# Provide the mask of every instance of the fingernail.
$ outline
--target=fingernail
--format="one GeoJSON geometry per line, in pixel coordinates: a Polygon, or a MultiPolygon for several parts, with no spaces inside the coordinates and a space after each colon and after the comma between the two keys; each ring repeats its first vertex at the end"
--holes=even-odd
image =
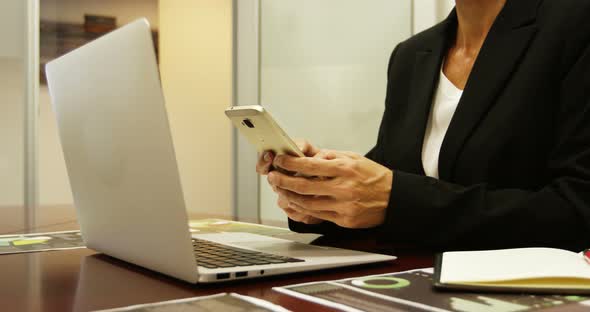
{"type": "Polygon", "coordinates": [[[267,176],[267,179],[269,183],[273,184],[273,183],[275,179],[275,173],[273,172],[269,172],[267,176]]]}
{"type": "Polygon", "coordinates": [[[268,162],[272,159],[271,158],[270,152],[265,152],[264,156],[264,160],[267,162],[268,162]]]}

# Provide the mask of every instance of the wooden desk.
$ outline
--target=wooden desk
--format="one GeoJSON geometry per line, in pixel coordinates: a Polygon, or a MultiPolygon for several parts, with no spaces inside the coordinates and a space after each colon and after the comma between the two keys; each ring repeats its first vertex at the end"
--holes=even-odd
{"type": "Polygon", "coordinates": [[[363,266],[304,273],[211,285],[192,285],[106,256],[87,249],[8,255],[0,255],[0,311],[86,311],[206,295],[222,292],[233,292],[260,298],[280,305],[293,311],[332,311],[330,309],[275,292],[272,287],[298,283],[342,278],[399,271],[432,266],[432,254],[408,250],[395,250],[389,246],[382,246],[368,240],[341,242],[323,238],[318,241],[322,244],[398,255],[398,260],[393,262],[363,266]]]}

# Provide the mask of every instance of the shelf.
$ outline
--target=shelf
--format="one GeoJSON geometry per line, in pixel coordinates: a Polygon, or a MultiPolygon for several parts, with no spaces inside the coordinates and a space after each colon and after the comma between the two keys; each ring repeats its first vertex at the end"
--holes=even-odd
{"type": "MultiPolygon", "coordinates": [[[[109,32],[95,32],[87,31],[88,27],[83,24],[77,24],[57,22],[53,21],[41,20],[40,23],[40,79],[41,83],[46,83],[44,67],[46,63],[79,47],[109,32]]],[[[154,47],[158,57],[158,30],[152,30],[152,35],[154,42],[154,47]]]]}

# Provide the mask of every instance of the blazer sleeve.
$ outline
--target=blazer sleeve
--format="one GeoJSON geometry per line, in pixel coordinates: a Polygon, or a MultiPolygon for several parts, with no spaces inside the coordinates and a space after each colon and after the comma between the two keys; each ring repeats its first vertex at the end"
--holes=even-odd
{"type": "MultiPolygon", "coordinates": [[[[340,227],[331,222],[325,221],[322,223],[315,225],[309,225],[289,219],[289,227],[292,231],[304,233],[314,233],[345,236],[351,236],[365,233],[369,235],[374,234],[378,229],[351,230],[340,227]]],[[[376,145],[364,156],[379,163],[382,163],[382,144],[380,144],[381,138],[383,137],[382,132],[387,121],[386,119],[389,114],[385,113],[379,129],[379,133],[376,145]]],[[[389,61],[387,72],[388,81],[387,86],[388,91],[387,95],[391,94],[390,90],[391,86],[391,82],[389,80],[391,70],[393,62],[401,44],[401,43],[396,46],[391,54],[389,61]]],[[[388,102],[387,97],[384,103],[388,102]]]]}
{"type": "MultiPolygon", "coordinates": [[[[463,185],[442,181],[425,176],[394,170],[393,183],[385,221],[379,228],[367,230],[348,230],[327,222],[317,225],[307,225],[289,220],[290,228],[295,231],[350,236],[362,233],[377,234],[382,238],[406,244],[426,246],[436,249],[466,249],[500,248],[526,246],[550,246],[578,250],[590,246],[590,46],[586,46],[576,61],[564,75],[560,89],[560,110],[553,140],[553,149],[547,166],[551,181],[537,190],[511,189],[501,189],[487,184],[463,185]]],[[[381,132],[376,145],[366,156],[382,164],[383,147],[379,142],[382,136],[381,132]]],[[[388,121],[386,113],[381,127],[388,121]]],[[[395,49],[390,62],[390,69],[395,53],[395,49]]]]}
{"type": "Polygon", "coordinates": [[[481,249],[526,246],[552,246],[576,250],[589,247],[590,241],[590,46],[587,46],[575,63],[565,75],[560,88],[560,109],[547,170],[550,174],[550,182],[538,190],[498,189],[486,184],[464,186],[437,180],[432,178],[394,170],[394,176],[385,224],[382,228],[383,234],[390,239],[448,249],[459,248],[481,249]]]}
{"type": "MultiPolygon", "coordinates": [[[[388,121],[387,119],[389,115],[387,111],[383,114],[383,118],[379,128],[377,141],[376,145],[364,156],[374,161],[379,163],[383,163],[382,140],[383,136],[383,132],[388,121]]],[[[391,73],[391,69],[398,51],[402,43],[399,43],[394,49],[390,57],[387,72],[387,89],[385,103],[385,110],[387,110],[389,100],[388,98],[392,93],[391,89],[392,87],[392,83],[388,78],[392,76],[391,73]]]]}

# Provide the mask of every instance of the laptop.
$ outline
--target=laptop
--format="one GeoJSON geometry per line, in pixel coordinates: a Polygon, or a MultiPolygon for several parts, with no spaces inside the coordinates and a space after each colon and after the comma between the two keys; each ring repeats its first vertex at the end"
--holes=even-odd
{"type": "Polygon", "coordinates": [[[310,245],[282,239],[247,233],[190,233],[185,204],[149,25],[146,19],[139,19],[47,64],[46,69],[49,90],[57,118],[58,128],[82,235],[87,247],[125,261],[192,283],[209,283],[394,260],[392,256],[310,245]]]}

